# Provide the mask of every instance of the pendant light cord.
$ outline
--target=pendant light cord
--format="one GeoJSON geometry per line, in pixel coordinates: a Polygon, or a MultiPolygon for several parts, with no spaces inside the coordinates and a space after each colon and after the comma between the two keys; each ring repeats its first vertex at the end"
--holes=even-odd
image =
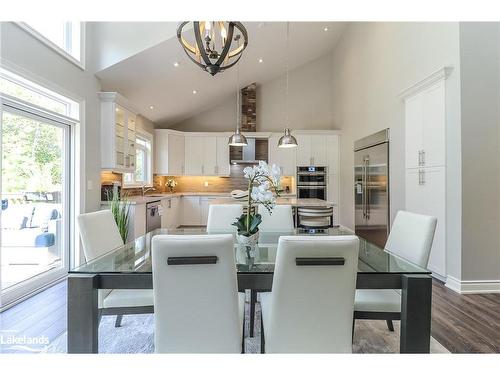
{"type": "Polygon", "coordinates": [[[289,128],[289,74],[289,56],[288,58],[289,52],[289,22],[287,22],[286,27],[286,89],[285,110],[285,120],[286,118],[285,128],[289,128]]]}
{"type": "MultiPolygon", "coordinates": [[[[240,125],[241,117],[239,114],[240,107],[240,103],[239,80],[239,61],[236,66],[236,92],[237,96],[236,105],[236,121],[237,119],[236,125],[236,127],[237,133],[240,129],[240,125]]],[[[239,45],[239,40],[238,42],[238,47],[239,45]]]]}

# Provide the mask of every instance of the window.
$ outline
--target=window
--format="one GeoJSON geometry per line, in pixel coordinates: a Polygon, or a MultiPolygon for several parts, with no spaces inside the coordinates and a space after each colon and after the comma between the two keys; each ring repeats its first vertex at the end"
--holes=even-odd
{"type": "Polygon", "coordinates": [[[151,143],[152,136],[144,134],[137,134],[136,139],[136,168],[135,173],[124,173],[124,185],[132,186],[147,185],[152,185],[152,168],[151,143]]]}
{"type": "Polygon", "coordinates": [[[18,25],[56,51],[75,64],[83,68],[83,64],[84,58],[83,53],[84,43],[83,22],[61,22],[33,20],[27,23],[23,22],[18,25]]]}
{"type": "Polygon", "coordinates": [[[79,119],[79,104],[75,102],[44,87],[36,84],[28,80],[5,69],[0,68],[0,93],[7,95],[56,113],[75,119],[79,119]]]}

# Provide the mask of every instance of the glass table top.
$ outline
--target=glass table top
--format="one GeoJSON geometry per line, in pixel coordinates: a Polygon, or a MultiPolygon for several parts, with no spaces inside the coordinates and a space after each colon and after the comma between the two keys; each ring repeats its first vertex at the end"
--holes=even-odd
{"type": "MultiPolygon", "coordinates": [[[[216,234],[212,232],[208,233],[205,228],[195,229],[158,229],[150,232],[118,248],[114,249],[99,257],[85,263],[69,271],[71,273],[86,273],[90,274],[109,273],[152,273],[151,250],[151,241],[154,236],[166,234],[179,235],[189,235],[216,234]]],[[[296,229],[291,232],[260,232],[258,244],[254,246],[247,246],[238,244],[235,237],[235,253],[238,273],[273,273],[279,237],[285,235],[337,236],[354,234],[349,230],[342,227],[334,227],[329,229],[314,230],[296,229]]],[[[407,274],[416,273],[427,274],[431,272],[420,267],[363,239],[360,238],[358,273],[388,273],[407,274]]],[[[224,233],[236,234],[230,231],[226,232],[217,231],[217,234],[224,233]]]]}

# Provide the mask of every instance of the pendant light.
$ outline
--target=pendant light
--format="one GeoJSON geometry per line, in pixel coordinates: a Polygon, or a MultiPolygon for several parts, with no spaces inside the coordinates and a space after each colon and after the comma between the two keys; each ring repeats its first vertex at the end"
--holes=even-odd
{"type": "Polygon", "coordinates": [[[237,64],[242,54],[248,43],[248,36],[247,31],[241,22],[231,21],[185,21],[180,23],[177,32],[178,39],[182,47],[191,61],[213,76],[218,73],[228,69],[237,64]],[[189,41],[194,38],[195,43],[194,45],[189,41]],[[240,39],[244,39],[241,45],[239,42],[240,39]],[[237,42],[237,47],[234,47],[235,42],[237,42]]]}
{"type": "Polygon", "coordinates": [[[247,146],[247,141],[245,135],[241,134],[240,127],[241,118],[240,113],[240,100],[239,77],[239,63],[237,66],[237,77],[236,92],[237,96],[236,105],[236,131],[229,139],[229,146],[247,146]]]}
{"type": "MultiPolygon", "coordinates": [[[[286,50],[286,99],[285,97],[286,102],[285,106],[286,126],[290,125],[289,124],[289,74],[288,54],[289,50],[289,22],[287,22],[286,50]]],[[[291,148],[299,146],[295,137],[291,135],[290,129],[287,127],[284,132],[284,135],[279,139],[278,144],[278,148],[291,148]]]]}

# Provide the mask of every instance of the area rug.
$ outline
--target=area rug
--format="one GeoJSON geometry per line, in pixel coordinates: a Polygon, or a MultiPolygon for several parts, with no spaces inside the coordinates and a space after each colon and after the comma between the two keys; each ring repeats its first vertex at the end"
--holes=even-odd
{"type": "MultiPolygon", "coordinates": [[[[123,317],[122,326],[117,328],[114,325],[116,316],[103,316],[99,328],[99,353],[125,354],[130,353],[154,353],[154,314],[145,315],[128,315],[123,317]]],[[[387,328],[385,321],[356,320],[353,344],[353,353],[399,353],[399,322],[394,322],[395,332],[390,332],[387,328]]],[[[253,338],[248,337],[249,327],[249,304],[247,301],[245,309],[245,354],[260,353],[260,304],[256,303],[255,331],[253,338]]],[[[67,353],[67,335],[64,333],[47,346],[45,353],[67,353]]],[[[431,353],[449,353],[449,351],[433,338],[431,338],[431,353]]]]}

